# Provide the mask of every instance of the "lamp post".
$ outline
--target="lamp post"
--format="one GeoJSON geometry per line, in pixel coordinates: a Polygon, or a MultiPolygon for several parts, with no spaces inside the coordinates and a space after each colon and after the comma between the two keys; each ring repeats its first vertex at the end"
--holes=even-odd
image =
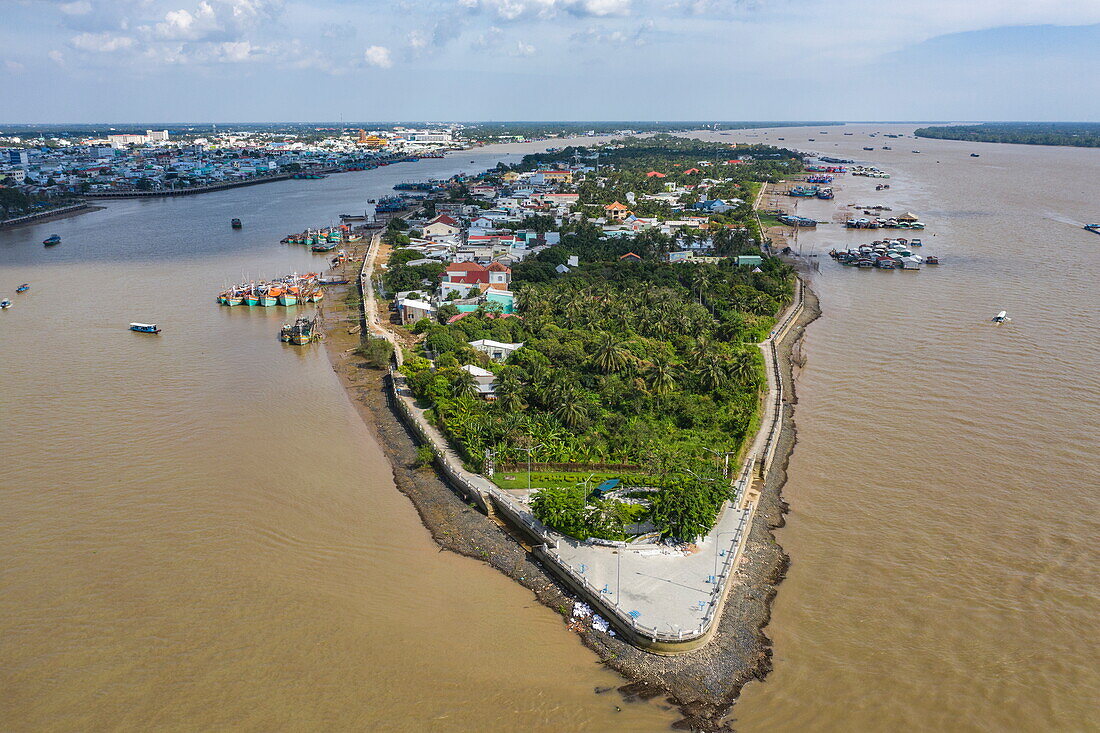
{"type": "Polygon", "coordinates": [[[715,540],[714,571],[715,584],[717,587],[718,581],[718,563],[720,540],[723,535],[736,535],[738,531],[734,530],[735,531],[728,531],[717,533],[715,536],[715,540]]]}
{"type": "Polygon", "coordinates": [[[531,493],[531,472],[532,454],[534,450],[544,447],[543,443],[538,445],[525,448],[519,448],[519,449],[527,452],[528,456],[528,492],[531,493]]]}
{"type": "Polygon", "coordinates": [[[716,470],[718,466],[718,456],[724,456],[723,477],[729,477],[729,456],[735,452],[733,451],[718,451],[704,446],[704,450],[708,451],[714,455],[716,460],[716,470]]]}
{"type": "Polygon", "coordinates": [[[616,570],[617,568],[616,581],[616,595],[615,600],[617,606],[620,602],[620,592],[621,584],[620,580],[621,574],[621,559],[623,551],[623,547],[619,547],[616,553],[617,557],[617,563],[616,570]]]}

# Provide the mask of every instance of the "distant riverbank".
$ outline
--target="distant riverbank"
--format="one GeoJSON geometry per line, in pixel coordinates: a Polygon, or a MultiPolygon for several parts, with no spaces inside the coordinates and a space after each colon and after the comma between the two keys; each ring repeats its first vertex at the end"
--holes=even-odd
{"type": "Polygon", "coordinates": [[[13,228],[25,225],[36,224],[70,217],[103,209],[105,207],[81,203],[56,209],[18,217],[0,221],[0,228],[13,228]]]}

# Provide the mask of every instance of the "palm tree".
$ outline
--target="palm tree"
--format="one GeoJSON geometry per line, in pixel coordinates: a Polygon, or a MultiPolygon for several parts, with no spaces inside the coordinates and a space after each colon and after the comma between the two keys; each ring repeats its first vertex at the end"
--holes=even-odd
{"type": "Polygon", "coordinates": [[[497,404],[500,408],[509,413],[517,412],[525,407],[521,394],[524,386],[515,373],[508,369],[497,378],[495,386],[495,392],[497,399],[497,404]]]}
{"type": "Polygon", "coordinates": [[[465,370],[461,370],[452,383],[452,392],[456,398],[464,395],[472,397],[477,394],[477,382],[471,373],[465,370]]]}
{"type": "Polygon", "coordinates": [[[645,374],[645,381],[651,393],[659,396],[667,394],[673,390],[676,386],[675,371],[675,367],[667,361],[659,359],[649,365],[645,374]]]}
{"type": "Polygon", "coordinates": [[[737,353],[734,358],[730,370],[730,375],[740,383],[751,386],[756,384],[758,379],[757,364],[753,354],[746,350],[742,350],[737,353]]]}
{"type": "Polygon", "coordinates": [[[620,371],[628,364],[632,357],[631,353],[625,348],[624,344],[617,339],[613,333],[601,333],[594,356],[594,361],[598,369],[605,374],[616,373],[620,371]]]}
{"type": "Polygon", "coordinates": [[[559,392],[557,401],[552,413],[569,429],[575,430],[583,424],[587,417],[587,410],[582,401],[582,396],[575,387],[569,386],[559,392]]]}
{"type": "Polygon", "coordinates": [[[725,383],[728,378],[727,367],[727,363],[722,359],[709,359],[701,360],[698,365],[696,373],[702,385],[708,390],[715,391],[721,388],[725,383]]]}

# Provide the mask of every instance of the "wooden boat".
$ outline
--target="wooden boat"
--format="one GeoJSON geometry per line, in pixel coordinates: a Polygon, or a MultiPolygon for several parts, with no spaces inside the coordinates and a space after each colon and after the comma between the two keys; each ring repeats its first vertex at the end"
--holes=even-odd
{"type": "Polygon", "coordinates": [[[24,283],[19,286],[16,290],[17,293],[21,293],[26,291],[30,289],[30,285],[28,283],[24,283]]]}
{"type": "Polygon", "coordinates": [[[299,301],[297,293],[293,293],[284,291],[277,296],[278,304],[284,306],[290,306],[297,305],[299,301]]]}
{"type": "Polygon", "coordinates": [[[239,218],[233,218],[231,221],[231,227],[234,229],[242,229],[242,223],[239,218]]]}
{"type": "Polygon", "coordinates": [[[60,243],[61,239],[60,235],[54,234],[46,238],[42,243],[46,246],[52,246],[60,243]]]}
{"type": "Polygon", "coordinates": [[[316,318],[311,319],[307,317],[303,316],[296,319],[293,324],[284,324],[280,332],[280,340],[297,345],[304,345],[314,341],[320,340],[321,334],[316,328],[316,318]]]}
{"type": "Polygon", "coordinates": [[[924,261],[925,264],[930,265],[937,265],[941,263],[937,256],[927,256],[924,261]]]}
{"type": "Polygon", "coordinates": [[[130,323],[129,326],[129,330],[137,332],[159,334],[161,330],[156,324],[130,323]]]}

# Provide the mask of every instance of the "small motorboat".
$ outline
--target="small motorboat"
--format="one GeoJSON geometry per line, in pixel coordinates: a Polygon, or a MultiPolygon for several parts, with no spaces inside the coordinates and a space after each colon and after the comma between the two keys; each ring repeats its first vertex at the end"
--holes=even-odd
{"type": "Polygon", "coordinates": [[[1096,233],[1100,234],[1100,223],[1091,223],[1093,224],[1088,224],[1083,227],[1086,230],[1096,233]]]}
{"type": "Polygon", "coordinates": [[[231,221],[231,227],[234,229],[241,229],[243,225],[239,218],[233,218],[231,221]]]}
{"type": "Polygon", "coordinates": [[[971,153],[970,156],[970,157],[975,158],[980,157],[980,155],[975,153],[971,153]]]}
{"type": "Polygon", "coordinates": [[[1002,310],[996,315],[992,318],[992,322],[1000,324],[1009,322],[1011,320],[1007,315],[1006,311],[1002,310]]]}
{"type": "Polygon", "coordinates": [[[24,283],[19,286],[16,290],[17,293],[21,293],[26,291],[30,289],[30,285],[28,283],[24,283]]]}
{"type": "Polygon", "coordinates": [[[42,243],[46,246],[52,246],[60,243],[61,239],[60,235],[54,234],[46,238],[42,243]]]}
{"type": "Polygon", "coordinates": [[[0,300],[0,309],[5,309],[10,308],[12,304],[9,299],[0,300]]]}
{"type": "Polygon", "coordinates": [[[940,259],[936,256],[928,256],[924,258],[924,263],[928,265],[936,265],[940,264],[940,259]]]}
{"type": "Polygon", "coordinates": [[[143,333],[159,334],[161,331],[156,324],[134,323],[130,323],[128,328],[132,331],[143,333]]]}

